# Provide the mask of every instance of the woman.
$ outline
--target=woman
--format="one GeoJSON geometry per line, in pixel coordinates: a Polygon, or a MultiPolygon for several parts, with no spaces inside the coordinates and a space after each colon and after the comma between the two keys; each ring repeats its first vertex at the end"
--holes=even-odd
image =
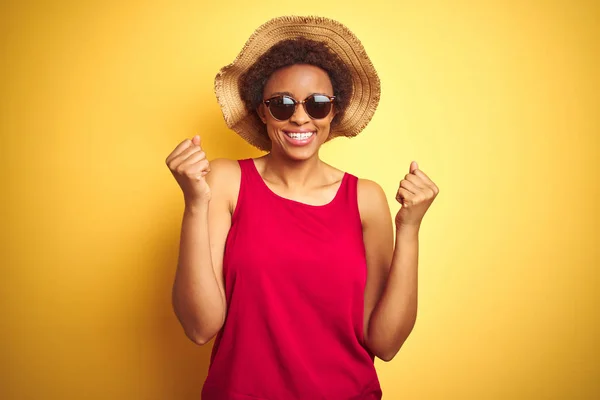
{"type": "Polygon", "coordinates": [[[185,202],[178,267],[173,289],[173,307],[189,339],[203,345],[216,335],[208,376],[203,389],[203,399],[380,399],[382,394],[373,363],[375,355],[386,362],[393,358],[412,330],[416,317],[418,232],[423,216],[439,190],[413,161],[398,190],[397,199],[402,205],[396,216],[396,243],[394,249],[392,220],[384,192],[379,185],[339,170],[319,160],[320,145],[336,136],[354,136],[364,128],[373,115],[379,99],[379,79],[359,40],[344,26],[330,19],[310,17],[281,17],[258,28],[234,62],[220,71],[214,87],[227,124],[252,144],[268,152],[264,157],[237,161],[220,159],[208,162],[198,136],[181,142],[165,160],[183,191],[185,202]]]}

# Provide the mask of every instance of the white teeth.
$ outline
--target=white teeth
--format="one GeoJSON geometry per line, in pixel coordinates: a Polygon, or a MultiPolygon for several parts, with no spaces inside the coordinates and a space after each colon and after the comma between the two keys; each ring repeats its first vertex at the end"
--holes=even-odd
{"type": "Polygon", "coordinates": [[[290,137],[297,140],[304,140],[310,138],[313,134],[314,132],[299,133],[293,132],[287,132],[286,134],[290,137]]]}

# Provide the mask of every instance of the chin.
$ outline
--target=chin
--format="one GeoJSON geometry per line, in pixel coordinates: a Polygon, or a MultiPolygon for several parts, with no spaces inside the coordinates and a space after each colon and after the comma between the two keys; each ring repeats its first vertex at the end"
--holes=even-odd
{"type": "Polygon", "coordinates": [[[286,155],[291,159],[295,161],[305,161],[310,159],[314,157],[318,154],[318,151],[309,151],[308,149],[304,149],[300,150],[292,149],[290,152],[289,150],[285,151],[286,155]]]}

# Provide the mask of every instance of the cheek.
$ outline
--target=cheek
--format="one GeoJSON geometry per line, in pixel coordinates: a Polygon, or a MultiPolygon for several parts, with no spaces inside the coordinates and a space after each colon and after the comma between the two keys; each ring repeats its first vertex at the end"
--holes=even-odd
{"type": "Polygon", "coordinates": [[[268,134],[271,139],[275,136],[277,136],[279,131],[283,128],[283,122],[281,122],[274,120],[270,118],[267,118],[266,123],[266,127],[268,134]]]}
{"type": "Polygon", "coordinates": [[[329,134],[331,126],[332,117],[327,117],[327,118],[320,120],[316,123],[316,125],[319,130],[320,131],[329,134]]]}

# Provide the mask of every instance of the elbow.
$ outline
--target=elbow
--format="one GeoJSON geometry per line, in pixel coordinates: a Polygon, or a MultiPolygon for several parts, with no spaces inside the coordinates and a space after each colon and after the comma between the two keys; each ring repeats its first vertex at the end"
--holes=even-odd
{"type": "Polygon", "coordinates": [[[217,334],[221,328],[221,326],[203,326],[199,327],[195,325],[191,325],[184,326],[184,330],[185,334],[191,341],[197,345],[202,346],[206,344],[212,340],[217,334]]]}
{"type": "Polygon", "coordinates": [[[378,358],[385,362],[390,362],[395,357],[399,350],[399,347],[398,349],[386,352],[382,352],[376,355],[378,358]]]}
{"type": "Polygon", "coordinates": [[[187,338],[197,345],[202,346],[211,341],[216,335],[222,327],[223,323],[203,323],[192,317],[188,316],[185,318],[177,312],[175,312],[181,326],[187,338]]]}
{"type": "Polygon", "coordinates": [[[186,332],[186,336],[195,344],[199,346],[202,346],[208,343],[215,335],[208,335],[195,332],[186,332]]]}
{"type": "Polygon", "coordinates": [[[174,296],[172,305],[174,313],[182,328],[187,338],[197,345],[202,346],[208,343],[214,338],[224,325],[225,318],[224,314],[216,313],[212,313],[208,315],[200,315],[196,312],[185,307],[182,307],[174,296]]]}
{"type": "Polygon", "coordinates": [[[410,334],[414,325],[411,325],[409,329],[404,330],[401,334],[397,335],[393,338],[389,337],[387,339],[379,338],[379,340],[373,340],[372,353],[380,359],[385,362],[389,362],[393,360],[395,356],[396,356],[410,334]]]}
{"type": "Polygon", "coordinates": [[[371,343],[368,347],[373,355],[385,362],[390,362],[396,355],[399,351],[402,344],[393,346],[388,344],[384,345],[376,345],[375,343],[371,343]]]}

